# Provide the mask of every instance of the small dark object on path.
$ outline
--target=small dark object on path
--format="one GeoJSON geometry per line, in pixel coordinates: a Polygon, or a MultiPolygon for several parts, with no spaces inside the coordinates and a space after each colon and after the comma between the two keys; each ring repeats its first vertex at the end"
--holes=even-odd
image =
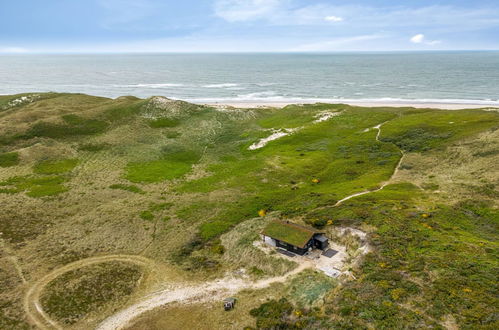
{"type": "Polygon", "coordinates": [[[233,309],[236,302],[236,299],[231,297],[232,298],[228,298],[224,299],[224,309],[225,311],[229,311],[229,310],[233,309]]]}

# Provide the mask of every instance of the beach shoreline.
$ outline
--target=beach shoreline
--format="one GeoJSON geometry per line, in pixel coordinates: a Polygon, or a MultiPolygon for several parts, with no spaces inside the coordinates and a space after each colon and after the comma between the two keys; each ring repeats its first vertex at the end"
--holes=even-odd
{"type": "MultiPolygon", "coordinates": [[[[346,101],[344,102],[330,102],[333,104],[341,103],[353,106],[370,107],[403,107],[424,108],[428,108],[448,110],[473,109],[481,109],[485,108],[490,109],[495,109],[499,110],[499,106],[495,105],[464,103],[449,103],[427,102],[390,102],[356,101],[346,101]]],[[[236,101],[233,102],[227,101],[221,102],[192,102],[197,104],[201,104],[218,107],[250,108],[272,107],[273,108],[282,108],[288,105],[299,104],[305,104],[316,103],[312,101],[304,103],[305,102],[281,101],[283,102],[269,101],[246,101],[248,102],[236,101]]]]}

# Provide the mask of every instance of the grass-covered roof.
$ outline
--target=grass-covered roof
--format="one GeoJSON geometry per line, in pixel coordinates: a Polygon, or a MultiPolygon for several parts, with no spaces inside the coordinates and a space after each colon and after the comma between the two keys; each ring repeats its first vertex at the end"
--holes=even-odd
{"type": "Polygon", "coordinates": [[[306,243],[312,238],[314,234],[318,233],[316,230],[295,224],[290,222],[274,220],[267,225],[267,227],[263,230],[262,234],[273,238],[278,240],[301,248],[305,247],[306,243]]]}

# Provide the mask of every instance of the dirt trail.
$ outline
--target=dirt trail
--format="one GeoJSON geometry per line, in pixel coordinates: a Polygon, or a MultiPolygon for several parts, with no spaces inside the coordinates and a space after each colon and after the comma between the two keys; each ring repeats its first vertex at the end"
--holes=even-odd
{"type": "Polygon", "coordinates": [[[0,247],[4,250],[6,254],[6,258],[11,261],[17,273],[23,284],[27,282],[17,258],[12,251],[5,243],[3,239],[0,239],[0,247]]]}
{"type": "Polygon", "coordinates": [[[56,269],[46,275],[31,285],[26,294],[24,300],[24,308],[29,319],[35,326],[41,329],[64,329],[48,316],[43,310],[40,303],[40,296],[45,286],[50,282],[59,276],[67,272],[86,266],[98,263],[117,261],[127,262],[145,266],[152,266],[153,262],[150,260],[144,257],[133,255],[104,255],[106,256],[101,256],[84,259],[71,263],[56,269]]]}
{"type": "MultiPolygon", "coordinates": [[[[380,187],[376,189],[372,190],[368,190],[356,193],[355,193],[344,198],[335,203],[333,207],[335,207],[352,198],[379,191],[383,189],[389,184],[391,183],[392,178],[396,176],[398,172],[403,159],[405,155],[402,150],[400,150],[401,156],[394,170],[394,171],[388,180],[382,183],[380,187]]],[[[371,128],[377,130],[376,139],[376,141],[381,142],[379,138],[381,134],[381,126],[388,122],[389,121],[386,121],[371,128]]]]}
{"type": "Polygon", "coordinates": [[[99,330],[112,330],[123,329],[133,320],[140,315],[144,313],[169,303],[175,302],[188,303],[194,302],[198,303],[204,301],[220,299],[225,296],[234,294],[244,289],[261,289],[269,286],[275,283],[280,283],[286,281],[289,277],[299,273],[305,269],[313,267],[312,263],[306,262],[299,265],[298,267],[282,276],[262,280],[254,282],[248,280],[235,278],[226,278],[217,280],[194,286],[190,286],[167,289],[153,293],[143,300],[111,316],[102,322],[97,328],[99,330]]]}
{"type": "MultiPolygon", "coordinates": [[[[128,307],[109,317],[97,326],[97,330],[111,330],[122,329],[129,325],[131,321],[146,312],[169,303],[175,302],[188,303],[219,299],[224,296],[234,294],[244,289],[262,289],[272,284],[286,281],[289,277],[299,273],[305,269],[315,267],[311,262],[303,262],[295,269],[284,275],[254,282],[239,278],[225,278],[193,286],[182,286],[172,287],[152,293],[142,300],[128,307]]],[[[26,312],[30,320],[38,327],[44,329],[62,329],[62,327],[52,320],[42,309],[39,301],[42,290],[48,283],[66,272],[92,264],[113,261],[123,261],[148,266],[153,262],[145,257],[129,255],[108,255],[80,260],[66,265],[51,272],[32,285],[25,296],[24,304],[26,312]]],[[[390,178],[377,189],[364,191],[350,195],[338,201],[334,206],[335,207],[352,198],[381,190],[389,184],[392,179],[397,174],[405,154],[401,151],[401,156],[390,178]]],[[[387,122],[384,122],[371,128],[377,130],[376,141],[380,142],[381,126],[387,122]]]]}

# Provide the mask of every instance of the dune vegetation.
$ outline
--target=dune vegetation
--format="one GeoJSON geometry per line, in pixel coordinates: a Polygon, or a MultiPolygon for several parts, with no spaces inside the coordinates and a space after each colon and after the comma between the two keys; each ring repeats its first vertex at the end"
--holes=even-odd
{"type": "Polygon", "coordinates": [[[284,108],[232,109],[204,106],[158,97],[139,99],[131,96],[111,99],[80,94],[39,94],[0,96],[0,329],[29,329],[31,322],[23,307],[23,297],[30,284],[62,265],[95,256],[116,254],[141,255],[153,261],[160,270],[146,282],[141,282],[141,268],[123,263],[95,265],[69,272],[47,284],[40,302],[58,323],[84,328],[92,327],[128,302],[127,298],[176,279],[198,283],[243,270],[249,277],[262,279],[283,274],[297,265],[286,260],[263,254],[253,244],[264,225],[273,218],[284,218],[319,228],[350,227],[365,230],[371,250],[351,270],[354,279],[341,283],[309,270],[285,283],[258,290],[246,290],[240,294],[241,305],[229,314],[222,311],[219,302],[171,307],[147,313],[136,322],[134,328],[160,328],[168,321],[195,329],[202,322],[210,322],[209,327],[296,328],[436,328],[493,329],[499,326],[496,314],[497,298],[498,248],[499,112],[482,109],[445,111],[434,109],[354,107],[342,104],[291,105],[284,108]],[[252,151],[248,147],[280,129],[294,129],[291,133],[252,151]],[[337,204],[343,197],[366,191],[374,191],[337,204]],[[197,314],[210,313],[208,318],[191,317],[194,307],[197,314]],[[334,113],[326,120],[316,120],[325,113],[334,113]]]}

